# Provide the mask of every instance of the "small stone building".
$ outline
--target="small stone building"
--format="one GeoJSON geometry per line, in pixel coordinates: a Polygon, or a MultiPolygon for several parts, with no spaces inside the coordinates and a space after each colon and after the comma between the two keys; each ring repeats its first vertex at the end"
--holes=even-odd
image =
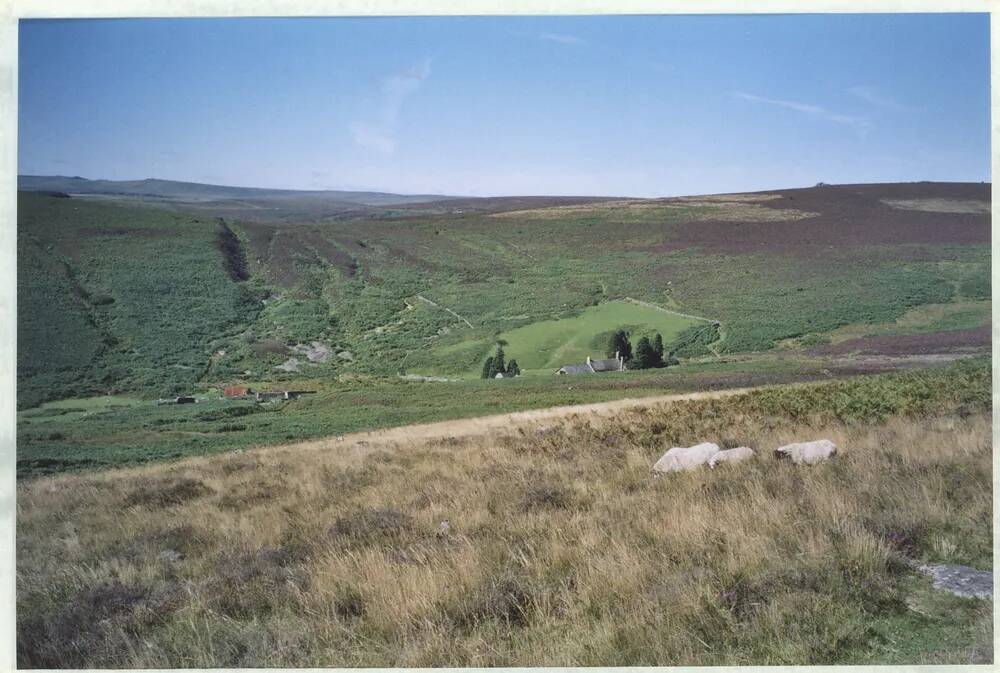
{"type": "Polygon", "coordinates": [[[584,364],[566,365],[557,370],[556,374],[588,374],[610,372],[621,372],[626,371],[624,359],[620,354],[620,352],[616,352],[615,357],[607,359],[593,359],[588,356],[584,364]]]}

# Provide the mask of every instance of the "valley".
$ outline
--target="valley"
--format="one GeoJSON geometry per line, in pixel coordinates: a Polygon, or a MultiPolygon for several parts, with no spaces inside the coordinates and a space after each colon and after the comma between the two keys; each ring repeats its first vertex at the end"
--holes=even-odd
{"type": "Polygon", "coordinates": [[[955,358],[988,353],[990,340],[989,216],[969,203],[989,203],[990,185],[913,183],[890,185],[827,186],[778,192],[646,200],[484,199],[393,203],[391,217],[284,221],[206,217],[183,200],[166,209],[146,202],[171,195],[105,193],[81,197],[23,190],[19,202],[19,342],[18,383],[20,475],[216,451],[240,443],[265,443],[503,411],[740,385],[836,377],[945,363],[955,358]],[[620,328],[637,338],[658,333],[682,364],[661,370],[565,379],[553,374],[561,366],[604,356],[609,336],[620,328]],[[198,421],[214,405],[233,405],[221,398],[221,388],[234,383],[264,389],[303,388],[321,393],[259,416],[269,423],[198,421]],[[101,413],[115,436],[93,433],[73,416],[50,418],[48,433],[33,429],[45,402],[95,399],[120,394],[143,404],[101,413]],[[520,365],[522,377],[500,382],[478,381],[483,362],[498,340],[520,365]],[[202,401],[197,409],[155,409],[152,399],[192,394],[202,401]],[[432,210],[434,204],[463,206],[447,214],[432,210]]]}

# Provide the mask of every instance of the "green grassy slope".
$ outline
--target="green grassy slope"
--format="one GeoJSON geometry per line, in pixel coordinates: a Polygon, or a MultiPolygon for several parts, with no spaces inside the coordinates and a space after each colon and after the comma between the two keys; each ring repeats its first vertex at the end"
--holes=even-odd
{"type": "Polygon", "coordinates": [[[19,398],[29,405],[47,397],[74,394],[70,384],[84,376],[105,346],[103,335],[94,322],[91,309],[65,266],[41,245],[22,231],[18,237],[19,264],[18,269],[18,368],[19,398]]]}
{"type": "Polygon", "coordinates": [[[693,320],[655,309],[620,301],[615,301],[587,308],[578,317],[538,322],[503,333],[499,336],[508,342],[508,357],[517,357],[520,366],[525,369],[556,369],[562,365],[583,362],[588,355],[599,359],[605,356],[605,348],[612,330],[620,326],[627,327],[633,340],[660,332],[666,343],[672,340],[684,329],[698,322],[693,320]]]}
{"type": "Polygon", "coordinates": [[[216,224],[141,207],[133,208],[23,193],[19,201],[19,345],[18,354],[19,406],[30,406],[46,399],[129,390],[155,394],[177,393],[201,378],[217,343],[253,319],[261,304],[246,284],[233,281],[223,269],[222,253],[216,247],[216,224]]]}
{"type": "MultiPolygon", "coordinates": [[[[881,192],[958,189],[945,185],[799,190],[795,194],[577,204],[498,213],[409,213],[406,218],[340,220],[295,224],[229,222],[245,253],[249,281],[235,282],[225,274],[213,219],[129,205],[31,194],[21,196],[19,219],[21,350],[19,355],[21,407],[62,396],[124,391],[157,396],[199,383],[333,377],[347,372],[391,377],[404,372],[474,378],[497,337],[510,341],[509,351],[525,369],[551,367],[601,353],[600,335],[622,326],[661,330],[667,338],[691,324],[668,314],[615,302],[627,297],[721,322],[721,339],[712,347],[723,354],[762,351],[797,338],[815,344],[850,326],[890,325],[922,306],[974,305],[966,314],[940,323],[973,326],[988,323],[990,253],[987,217],[901,211],[879,201],[881,192]],[[315,341],[329,354],[310,361],[300,348],[315,341]]],[[[708,353],[700,344],[684,352],[691,357],[708,353]]],[[[965,185],[962,190],[989,193],[989,186],[965,185]]]]}

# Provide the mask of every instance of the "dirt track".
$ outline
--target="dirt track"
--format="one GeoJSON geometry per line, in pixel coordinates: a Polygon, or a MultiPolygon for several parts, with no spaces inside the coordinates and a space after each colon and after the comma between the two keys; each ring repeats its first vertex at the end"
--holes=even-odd
{"type": "Polygon", "coordinates": [[[562,419],[581,414],[586,414],[598,418],[605,418],[623,410],[646,407],[678,401],[728,397],[751,391],[759,388],[739,388],[733,389],[633,398],[586,404],[554,407],[478,417],[403,426],[355,433],[281,446],[283,450],[343,448],[354,446],[363,446],[459,437],[481,436],[500,430],[510,430],[515,428],[536,425],[541,422],[562,419]]]}

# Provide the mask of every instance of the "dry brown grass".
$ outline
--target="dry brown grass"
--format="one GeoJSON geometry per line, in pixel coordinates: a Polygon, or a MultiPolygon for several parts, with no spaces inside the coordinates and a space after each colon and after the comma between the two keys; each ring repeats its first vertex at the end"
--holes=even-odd
{"type": "Polygon", "coordinates": [[[794,221],[818,216],[818,213],[787,208],[783,209],[759,206],[758,202],[770,200],[770,196],[759,198],[752,195],[721,195],[704,197],[613,201],[588,204],[580,204],[494,213],[488,216],[501,219],[522,218],[539,220],[562,219],[576,217],[608,216],[617,218],[654,217],[658,215],[690,221],[710,220],[715,221],[751,222],[794,221]]]}
{"type": "MultiPolygon", "coordinates": [[[[901,555],[985,565],[991,557],[991,421],[986,409],[948,408],[918,419],[897,416],[875,424],[836,421],[827,414],[792,421],[728,401],[698,400],[622,410],[616,418],[530,421],[470,438],[391,439],[244,452],[112,472],[40,479],[20,484],[17,501],[19,662],[38,667],[423,666],[824,663],[892,658],[878,647],[877,620],[906,618],[907,570],[901,555]],[[648,468],[667,447],[705,440],[756,447],[759,456],[749,463],[653,479],[648,468]],[[806,469],[772,459],[767,450],[789,441],[828,436],[843,449],[836,461],[806,469]]],[[[950,650],[914,653],[911,661],[964,661],[970,650],[960,643],[950,650]]],[[[964,607],[975,616],[971,639],[988,634],[989,607],[964,607]]]]}
{"type": "Polygon", "coordinates": [[[698,207],[689,219],[697,221],[702,220],[733,222],[768,222],[795,221],[819,216],[819,213],[789,208],[772,208],[760,206],[756,202],[770,199],[728,200],[721,198],[713,198],[700,197],[680,199],[671,207],[678,208],[689,207],[693,206],[698,207]]]}
{"type": "Polygon", "coordinates": [[[928,199],[892,200],[886,199],[882,201],[886,204],[898,209],[940,213],[979,214],[988,214],[992,211],[990,201],[931,198],[928,199]]]}
{"type": "Polygon", "coordinates": [[[770,201],[785,198],[779,194],[743,193],[734,193],[732,194],[724,194],[702,195],[695,197],[686,197],[687,199],[712,202],[742,202],[749,203],[770,201]]]}

